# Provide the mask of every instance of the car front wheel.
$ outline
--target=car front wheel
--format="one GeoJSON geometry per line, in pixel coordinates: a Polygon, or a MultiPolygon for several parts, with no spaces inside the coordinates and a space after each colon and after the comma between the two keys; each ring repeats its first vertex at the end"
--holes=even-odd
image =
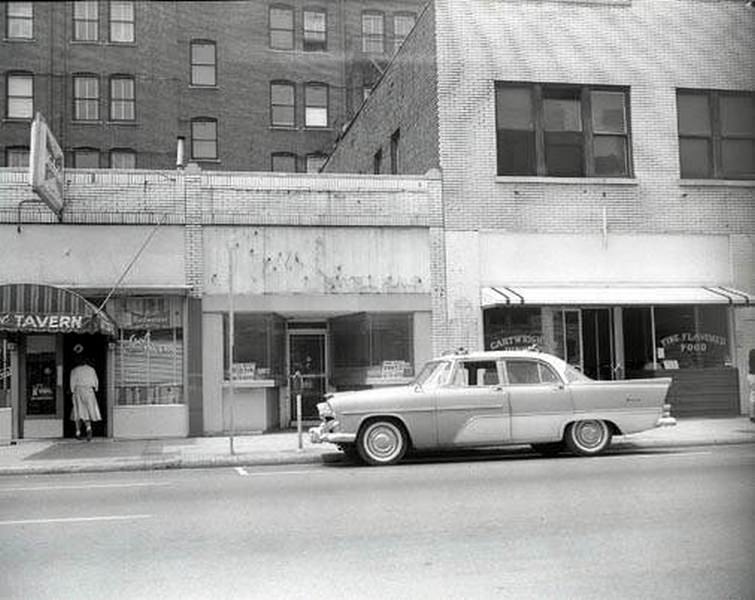
{"type": "Polygon", "coordinates": [[[566,444],[569,450],[575,454],[583,456],[593,456],[598,454],[604,450],[609,445],[612,435],[610,429],[605,421],[597,420],[582,420],[569,425],[566,432],[566,444]]]}
{"type": "Polygon", "coordinates": [[[382,466],[396,463],[403,457],[407,449],[407,438],[402,427],[391,421],[383,420],[369,422],[360,433],[357,444],[359,454],[366,463],[376,466],[382,466]]]}

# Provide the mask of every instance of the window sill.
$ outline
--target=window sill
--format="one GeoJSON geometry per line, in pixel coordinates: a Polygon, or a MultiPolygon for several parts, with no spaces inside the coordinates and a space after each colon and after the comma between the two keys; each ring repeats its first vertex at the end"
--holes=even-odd
{"type": "Polygon", "coordinates": [[[12,123],[27,124],[32,122],[33,118],[31,117],[4,117],[2,120],[3,123],[12,123]]]}
{"type": "Polygon", "coordinates": [[[34,43],[38,41],[36,38],[16,38],[4,37],[2,42],[15,43],[34,43]]]}
{"type": "Polygon", "coordinates": [[[71,123],[76,126],[100,126],[104,124],[104,120],[81,120],[73,119],[71,123]]]}
{"type": "Polygon", "coordinates": [[[279,131],[290,131],[294,132],[298,130],[297,129],[296,126],[273,125],[270,125],[269,128],[270,130],[279,131]]]}
{"type": "Polygon", "coordinates": [[[71,39],[70,43],[76,45],[102,45],[105,43],[98,40],[75,40],[71,39]]]}
{"type": "Polygon", "coordinates": [[[638,180],[634,178],[579,177],[558,177],[536,176],[496,176],[496,183],[517,184],[527,183],[542,184],[586,185],[604,185],[627,186],[639,186],[638,180]]]}
{"type": "Polygon", "coordinates": [[[682,187],[741,187],[750,188],[755,187],[755,179],[680,179],[677,184],[682,187]]]}
{"type": "Polygon", "coordinates": [[[214,90],[216,91],[220,88],[216,85],[209,85],[191,84],[191,82],[188,86],[189,89],[198,90],[214,90]]]}
{"type": "Polygon", "coordinates": [[[123,42],[113,41],[109,41],[105,44],[109,46],[122,47],[129,47],[134,48],[138,47],[135,41],[123,42]]]}
{"type": "Polygon", "coordinates": [[[201,163],[208,163],[219,164],[221,163],[220,159],[200,158],[193,157],[190,159],[192,162],[201,163]]]}
{"type": "Polygon", "coordinates": [[[139,125],[139,124],[136,120],[130,121],[119,121],[109,120],[105,122],[105,124],[110,126],[111,125],[120,126],[135,127],[139,125]]]}

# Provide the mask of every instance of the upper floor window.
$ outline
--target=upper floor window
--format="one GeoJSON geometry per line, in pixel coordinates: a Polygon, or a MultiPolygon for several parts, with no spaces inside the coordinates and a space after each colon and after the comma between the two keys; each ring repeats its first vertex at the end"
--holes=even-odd
{"type": "Polygon", "coordinates": [[[125,76],[117,75],[110,78],[110,119],[114,121],[131,121],[135,120],[135,85],[133,76],[125,76]]]}
{"type": "Polygon", "coordinates": [[[628,93],[626,89],[534,84],[497,84],[496,89],[497,175],[532,175],[566,177],[630,177],[628,106],[628,93]]]}
{"type": "Polygon", "coordinates": [[[110,153],[110,167],[114,169],[136,169],[136,154],[133,150],[127,149],[113,149],[110,153]]]}
{"type": "Polygon", "coordinates": [[[755,178],[755,94],[730,92],[678,90],[677,95],[677,105],[681,178],[711,178],[750,179],[755,178]]]}
{"type": "Polygon", "coordinates": [[[30,151],[28,147],[8,147],[6,150],[6,166],[11,167],[29,167],[29,161],[30,151]]]}
{"type": "Polygon", "coordinates": [[[362,17],[362,49],[363,53],[380,54],[384,53],[384,14],[377,12],[363,12],[362,17]]]}
{"type": "Polygon", "coordinates": [[[92,148],[76,148],[74,151],[74,168],[99,168],[100,166],[99,162],[100,156],[99,150],[92,148]]]}
{"type": "Polygon", "coordinates": [[[303,49],[306,51],[325,51],[327,48],[327,15],[325,10],[321,9],[305,9],[303,13],[303,49]]]}
{"type": "Polygon", "coordinates": [[[328,87],[326,84],[310,83],[305,86],[305,127],[328,127],[328,87]]]}
{"type": "Polygon", "coordinates": [[[216,46],[213,41],[197,40],[191,42],[191,84],[199,86],[216,86],[216,46]]]}
{"type": "Polygon", "coordinates": [[[396,53],[414,26],[416,21],[416,16],[412,13],[400,13],[393,16],[394,30],[394,38],[393,36],[394,46],[393,51],[396,53]]]}
{"type": "Polygon", "coordinates": [[[295,88],[293,83],[289,82],[273,82],[270,87],[271,107],[271,125],[275,126],[290,127],[295,127],[295,88]]]}
{"type": "Polygon", "coordinates": [[[292,50],[294,47],[294,12],[292,8],[288,6],[272,6],[269,10],[269,22],[270,48],[284,50],[292,50]]]}
{"type": "Polygon", "coordinates": [[[99,16],[98,7],[98,2],[95,0],[75,0],[73,16],[74,21],[73,34],[73,39],[77,41],[98,41],[98,35],[99,16]]]}
{"type": "Polygon", "coordinates": [[[135,41],[134,10],[134,2],[125,0],[112,0],[110,3],[110,42],[127,43],[135,41]]]}
{"type": "Polygon", "coordinates": [[[99,78],[95,75],[76,75],[74,78],[74,120],[83,121],[94,121],[99,120],[99,78]]]}
{"type": "Polygon", "coordinates": [[[318,153],[306,155],[306,173],[318,173],[325,163],[327,159],[326,155],[318,153]]]}
{"type": "Polygon", "coordinates": [[[6,37],[9,39],[33,39],[33,2],[7,2],[6,9],[6,37]]]}
{"type": "Polygon", "coordinates": [[[296,155],[292,153],[283,152],[279,153],[273,153],[271,156],[271,170],[274,172],[288,172],[292,173],[296,172],[296,155]]]}
{"type": "Polygon", "coordinates": [[[33,75],[30,73],[12,73],[7,75],[6,83],[7,89],[6,115],[8,118],[31,119],[34,111],[33,92],[33,75]]]}
{"type": "Polygon", "coordinates": [[[217,145],[217,120],[205,117],[193,119],[191,125],[191,146],[192,158],[202,160],[214,160],[218,158],[217,145]]]}

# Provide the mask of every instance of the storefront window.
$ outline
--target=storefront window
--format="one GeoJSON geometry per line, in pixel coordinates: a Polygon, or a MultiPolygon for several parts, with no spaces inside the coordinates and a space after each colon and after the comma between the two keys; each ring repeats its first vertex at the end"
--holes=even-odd
{"type": "Polygon", "coordinates": [[[116,401],[117,405],[164,404],[184,403],[183,384],[183,297],[164,296],[115,298],[108,303],[106,310],[120,327],[115,356],[115,381],[116,401]]]}
{"type": "Polygon", "coordinates": [[[658,362],[666,369],[678,369],[711,368],[731,366],[731,359],[729,351],[729,345],[726,308],[718,306],[665,306],[654,308],[655,315],[656,346],[658,354],[658,362]]]}
{"type": "MultiPolygon", "coordinates": [[[[279,379],[284,378],[285,348],[285,320],[278,315],[267,313],[240,313],[234,315],[234,380],[279,379]]],[[[228,336],[228,315],[224,315],[224,370],[226,381],[229,377],[228,336]]]]}
{"type": "Polygon", "coordinates": [[[542,347],[544,342],[541,312],[541,308],[519,307],[496,307],[484,311],[484,341],[486,350],[511,350],[526,349],[534,345],[542,347]]]}
{"type": "Polygon", "coordinates": [[[409,313],[360,313],[330,320],[330,327],[333,369],[333,382],[340,387],[369,383],[369,379],[393,379],[413,376],[413,315],[409,313]]]}

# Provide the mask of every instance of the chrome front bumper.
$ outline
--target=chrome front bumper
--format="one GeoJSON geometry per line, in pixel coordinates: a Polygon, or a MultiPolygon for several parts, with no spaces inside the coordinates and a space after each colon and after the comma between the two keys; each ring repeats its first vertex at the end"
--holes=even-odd
{"type": "Polygon", "coordinates": [[[331,430],[339,425],[337,421],[324,421],[319,426],[310,428],[309,430],[310,441],[313,443],[321,443],[325,442],[338,444],[349,443],[354,443],[356,440],[356,434],[336,432],[331,430]]]}

